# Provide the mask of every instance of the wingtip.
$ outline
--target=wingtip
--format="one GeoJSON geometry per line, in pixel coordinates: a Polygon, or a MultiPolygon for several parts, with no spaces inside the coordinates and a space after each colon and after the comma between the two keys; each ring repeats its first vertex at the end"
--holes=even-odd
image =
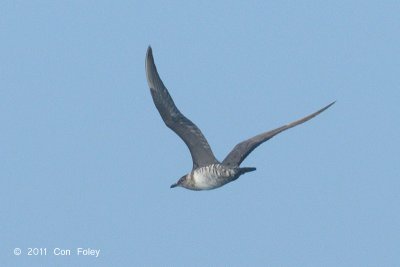
{"type": "Polygon", "coordinates": [[[146,72],[148,75],[149,69],[150,68],[152,68],[152,65],[154,69],[155,67],[154,60],[152,52],[152,49],[150,45],[149,44],[147,51],[145,61],[145,66],[146,72]]]}
{"type": "Polygon", "coordinates": [[[330,103],[330,104],[326,106],[326,109],[330,107],[335,104],[337,100],[334,101],[330,103]]]}
{"type": "Polygon", "coordinates": [[[150,45],[149,45],[147,49],[146,57],[148,57],[146,58],[152,57],[152,49],[150,45]]]}
{"type": "Polygon", "coordinates": [[[324,111],[329,108],[336,103],[336,100],[332,102],[323,108],[319,111],[317,112],[318,114],[324,111]]]}

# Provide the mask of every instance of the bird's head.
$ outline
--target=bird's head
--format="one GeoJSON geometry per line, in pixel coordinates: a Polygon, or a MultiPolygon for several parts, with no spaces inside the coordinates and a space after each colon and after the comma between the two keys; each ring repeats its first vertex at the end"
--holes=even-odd
{"type": "Polygon", "coordinates": [[[181,177],[178,181],[170,186],[170,188],[174,188],[180,186],[185,187],[187,175],[186,173],[185,175],[181,177]]]}

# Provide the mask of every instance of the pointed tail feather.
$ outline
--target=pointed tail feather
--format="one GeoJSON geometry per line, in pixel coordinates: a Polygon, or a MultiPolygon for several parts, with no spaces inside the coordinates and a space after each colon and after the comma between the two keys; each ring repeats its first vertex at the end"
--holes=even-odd
{"type": "Polygon", "coordinates": [[[257,169],[254,167],[242,167],[244,168],[240,168],[240,170],[239,170],[241,175],[245,173],[254,171],[257,169]]]}

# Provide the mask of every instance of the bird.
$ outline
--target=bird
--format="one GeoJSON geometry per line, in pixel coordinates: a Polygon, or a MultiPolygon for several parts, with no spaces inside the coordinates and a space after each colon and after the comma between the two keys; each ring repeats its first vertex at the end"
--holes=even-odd
{"type": "Polygon", "coordinates": [[[238,179],[242,175],[249,172],[255,171],[256,167],[240,167],[241,164],[250,153],[256,148],[279,133],[303,123],[315,117],[333,105],[336,101],[331,103],[319,110],[307,116],[272,130],[257,135],[239,143],[232,149],[222,162],[218,161],[214,155],[210,146],[200,129],[190,120],[179,111],[158,73],[154,60],[151,46],[149,46],[146,53],[145,64],[146,77],[154,103],[165,124],[181,138],[187,146],[191,154],[193,165],[191,171],[183,176],[175,183],[170,186],[170,188],[181,187],[196,191],[216,189],[238,179]]]}

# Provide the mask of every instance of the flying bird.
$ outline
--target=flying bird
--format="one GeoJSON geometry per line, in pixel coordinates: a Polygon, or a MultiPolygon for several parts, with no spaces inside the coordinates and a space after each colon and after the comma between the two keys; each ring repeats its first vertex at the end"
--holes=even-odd
{"type": "Polygon", "coordinates": [[[318,111],[300,119],[270,131],[259,134],[236,145],[221,163],[215,157],[206,139],[198,127],[190,120],[183,115],[176,106],[167,89],[160,78],[155,65],[151,47],[149,46],[146,53],[145,65],[147,80],[154,103],[167,127],[176,133],[185,143],[189,149],[193,163],[192,171],[182,177],[175,183],[171,185],[171,188],[178,187],[183,187],[190,190],[211,190],[222,186],[237,179],[243,174],[257,170],[253,167],[240,167],[240,165],[245,159],[255,148],[276,135],[288,129],[303,123],[318,115],[327,109],[336,102],[333,102],[318,111]]]}

